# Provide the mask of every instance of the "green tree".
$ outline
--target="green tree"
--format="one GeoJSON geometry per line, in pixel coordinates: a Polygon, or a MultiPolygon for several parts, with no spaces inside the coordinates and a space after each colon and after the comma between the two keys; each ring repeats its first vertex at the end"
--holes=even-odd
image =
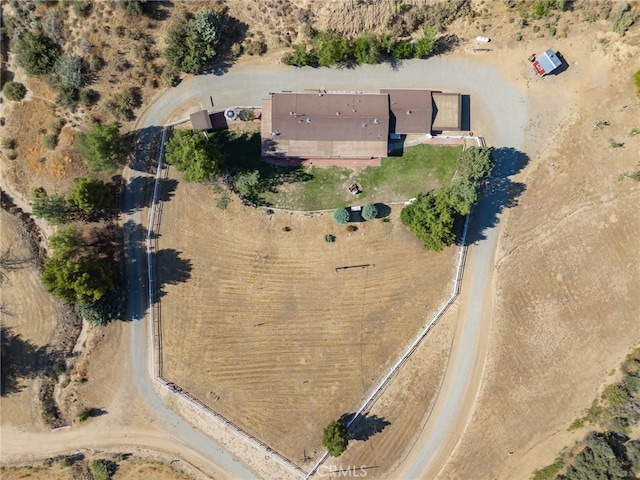
{"type": "Polygon", "coordinates": [[[465,178],[452,182],[452,185],[445,190],[446,194],[450,195],[449,202],[454,208],[459,215],[467,215],[470,210],[470,206],[476,203],[478,199],[478,191],[476,185],[471,181],[465,178]]]}
{"type": "Polygon", "coordinates": [[[324,428],[323,433],[322,443],[332,457],[338,457],[347,449],[348,443],[348,432],[346,426],[340,421],[333,420],[324,428]]]}
{"type": "Polygon", "coordinates": [[[621,457],[617,457],[615,452],[607,440],[607,436],[603,435],[593,434],[587,442],[587,447],[582,450],[574,459],[572,463],[568,468],[566,474],[558,477],[559,479],[574,480],[593,480],[597,479],[618,480],[623,480],[629,478],[629,472],[623,466],[625,460],[621,457]]]}
{"type": "Polygon", "coordinates": [[[413,51],[415,58],[425,58],[432,54],[434,49],[435,43],[435,28],[425,28],[423,32],[423,36],[418,39],[415,44],[413,51]]]}
{"type": "Polygon", "coordinates": [[[91,472],[94,480],[110,480],[115,473],[117,469],[117,464],[111,460],[103,459],[93,460],[90,466],[91,472]]]}
{"type": "Polygon", "coordinates": [[[461,176],[472,181],[475,181],[489,176],[494,166],[494,160],[490,149],[485,147],[469,147],[460,154],[458,161],[458,170],[461,176]]]}
{"type": "Polygon", "coordinates": [[[74,178],[74,185],[66,200],[69,205],[74,206],[86,212],[91,212],[107,208],[111,206],[113,202],[113,197],[110,188],[103,181],[87,177],[74,178]]]}
{"type": "Polygon", "coordinates": [[[172,165],[179,171],[183,172],[187,182],[199,182],[212,179],[219,173],[220,167],[224,160],[224,155],[217,136],[211,135],[207,141],[200,132],[189,130],[178,130],[173,133],[172,138],[166,143],[166,161],[172,165]]]}
{"type": "Polygon", "coordinates": [[[356,39],[354,46],[354,55],[355,59],[358,63],[371,64],[375,64],[379,62],[381,57],[381,50],[380,43],[376,36],[372,34],[366,34],[356,39]]]}
{"type": "Polygon", "coordinates": [[[7,99],[14,101],[18,101],[22,100],[25,96],[27,92],[26,87],[22,83],[10,81],[6,82],[2,88],[3,93],[7,99]]]}
{"type": "Polygon", "coordinates": [[[202,8],[196,13],[195,20],[195,28],[202,42],[214,45],[219,42],[221,34],[223,21],[219,14],[208,8],[202,8]]]}
{"type": "Polygon", "coordinates": [[[114,287],[114,273],[112,265],[105,259],[94,257],[83,258],[76,260],[64,258],[55,255],[45,260],[42,278],[43,284],[51,294],[56,296],[67,302],[95,302],[104,296],[106,292],[114,287]]]}
{"type": "Polygon", "coordinates": [[[91,171],[105,171],[111,173],[117,169],[120,159],[122,143],[118,127],[115,123],[104,124],[94,123],[90,129],[86,134],[82,133],[77,135],[77,141],[81,155],[86,160],[91,171]]]}
{"type": "Polygon", "coordinates": [[[53,72],[56,61],[61,53],[60,46],[55,43],[52,39],[44,34],[36,32],[27,32],[17,46],[17,59],[29,74],[34,75],[41,75],[53,72]]]}
{"type": "Polygon", "coordinates": [[[116,288],[106,292],[101,298],[95,301],[85,301],[76,303],[76,312],[78,315],[94,325],[101,327],[105,327],[111,320],[122,319],[125,312],[126,300],[126,291],[120,288],[116,288]]]}
{"type": "Polygon", "coordinates": [[[347,60],[349,55],[349,44],[347,40],[341,37],[337,33],[331,32],[321,32],[316,35],[313,40],[313,44],[317,57],[319,65],[328,67],[347,60]]]}
{"type": "Polygon", "coordinates": [[[367,204],[363,207],[362,212],[362,218],[367,221],[373,219],[377,217],[378,213],[376,206],[373,204],[367,204]]]}
{"type": "Polygon", "coordinates": [[[307,45],[302,43],[292,45],[292,52],[286,54],[283,58],[283,62],[287,65],[299,67],[316,64],[317,60],[315,54],[311,51],[307,51],[307,45]]]}
{"type": "Polygon", "coordinates": [[[200,73],[208,61],[216,55],[215,46],[219,40],[221,31],[222,19],[219,15],[208,9],[201,9],[196,14],[196,18],[192,19],[185,13],[179,15],[169,29],[166,42],[165,56],[169,65],[173,70],[195,74],[200,73]]]}
{"type": "Polygon", "coordinates": [[[452,244],[455,238],[453,231],[454,216],[456,212],[450,203],[450,195],[447,191],[444,195],[435,195],[430,192],[426,194],[418,196],[413,203],[403,208],[401,212],[401,221],[406,226],[421,240],[427,249],[435,251],[440,251],[452,244]]]}
{"type": "Polygon", "coordinates": [[[350,216],[349,211],[345,208],[340,207],[334,210],[332,215],[335,222],[339,224],[345,224],[349,222],[350,216]]]}
{"type": "Polygon", "coordinates": [[[49,196],[43,188],[33,189],[31,194],[32,200],[32,212],[35,217],[44,219],[49,223],[56,225],[60,225],[66,223],[68,220],[68,214],[64,197],[56,194],[49,196]]]}
{"type": "Polygon", "coordinates": [[[52,251],[52,255],[61,258],[66,258],[77,257],[78,254],[82,249],[84,245],[82,240],[77,231],[74,227],[65,227],[60,229],[49,238],[49,245],[52,251]]]}
{"type": "Polygon", "coordinates": [[[258,170],[252,170],[254,171],[242,172],[236,176],[234,184],[237,191],[243,197],[250,200],[254,200],[257,194],[257,190],[260,183],[260,176],[258,170]]]}

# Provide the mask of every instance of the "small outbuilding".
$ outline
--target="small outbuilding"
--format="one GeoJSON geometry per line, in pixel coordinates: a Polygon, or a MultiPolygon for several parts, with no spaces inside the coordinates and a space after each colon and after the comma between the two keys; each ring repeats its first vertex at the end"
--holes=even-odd
{"type": "Polygon", "coordinates": [[[205,110],[204,110],[190,114],[190,118],[192,125],[193,130],[201,130],[208,131],[212,129],[212,124],[211,119],[209,113],[205,110]]]}
{"type": "Polygon", "coordinates": [[[542,54],[537,58],[534,56],[532,61],[532,65],[538,76],[541,77],[546,75],[553,71],[562,65],[561,61],[556,54],[552,49],[548,49],[542,54]]]}

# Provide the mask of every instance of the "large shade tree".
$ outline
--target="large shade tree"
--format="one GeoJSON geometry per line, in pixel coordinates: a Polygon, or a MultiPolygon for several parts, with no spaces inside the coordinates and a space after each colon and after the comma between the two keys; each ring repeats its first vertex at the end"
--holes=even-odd
{"type": "Polygon", "coordinates": [[[220,172],[220,166],[224,160],[224,154],[217,136],[212,134],[207,140],[200,132],[189,130],[176,130],[166,145],[166,161],[172,165],[179,171],[183,172],[186,181],[193,182],[199,182],[212,179],[220,172]]]}
{"type": "Polygon", "coordinates": [[[122,146],[122,140],[120,136],[118,126],[114,123],[104,124],[94,123],[87,133],[81,133],[77,135],[77,142],[81,155],[87,162],[90,170],[95,171],[105,171],[110,173],[116,170],[119,164],[122,146]]]}
{"type": "Polygon", "coordinates": [[[348,443],[348,432],[346,426],[340,421],[333,420],[327,425],[323,431],[323,436],[322,443],[332,457],[338,457],[347,449],[348,443]]]}

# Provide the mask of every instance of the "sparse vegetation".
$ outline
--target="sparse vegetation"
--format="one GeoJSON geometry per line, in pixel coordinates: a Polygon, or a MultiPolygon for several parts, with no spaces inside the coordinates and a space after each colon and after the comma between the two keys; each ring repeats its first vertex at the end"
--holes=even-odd
{"type": "Polygon", "coordinates": [[[631,7],[625,0],[619,2],[616,7],[612,17],[611,18],[611,22],[612,30],[617,33],[621,36],[624,36],[626,32],[629,28],[634,23],[634,19],[630,11],[631,7]]]}
{"type": "Polygon", "coordinates": [[[640,97],[640,68],[634,75],[634,81],[637,88],[637,96],[640,97]]]}
{"type": "Polygon", "coordinates": [[[127,121],[135,119],[134,109],[140,106],[139,96],[135,88],[131,87],[113,95],[105,104],[105,108],[119,121],[127,121]]]}
{"type": "Polygon", "coordinates": [[[25,86],[22,83],[10,81],[6,82],[2,88],[2,92],[8,100],[16,101],[20,101],[26,96],[27,90],[25,86]]]}
{"type": "Polygon", "coordinates": [[[624,146],[624,143],[618,142],[615,139],[611,138],[609,142],[610,142],[610,147],[613,148],[620,148],[624,146]]]}

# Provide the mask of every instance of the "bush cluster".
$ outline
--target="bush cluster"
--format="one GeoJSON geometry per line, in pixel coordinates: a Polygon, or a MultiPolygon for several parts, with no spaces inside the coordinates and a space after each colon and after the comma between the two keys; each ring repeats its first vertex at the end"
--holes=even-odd
{"type": "Polygon", "coordinates": [[[365,34],[351,41],[333,32],[318,32],[313,36],[310,47],[303,43],[292,45],[292,51],[283,57],[283,62],[288,65],[300,67],[305,66],[332,66],[351,62],[359,64],[376,64],[389,57],[397,59],[418,58],[424,58],[430,56],[435,50],[436,28],[428,27],[423,30],[423,35],[413,43],[403,40],[398,40],[394,35],[388,34],[377,36],[373,34],[365,34]]]}

